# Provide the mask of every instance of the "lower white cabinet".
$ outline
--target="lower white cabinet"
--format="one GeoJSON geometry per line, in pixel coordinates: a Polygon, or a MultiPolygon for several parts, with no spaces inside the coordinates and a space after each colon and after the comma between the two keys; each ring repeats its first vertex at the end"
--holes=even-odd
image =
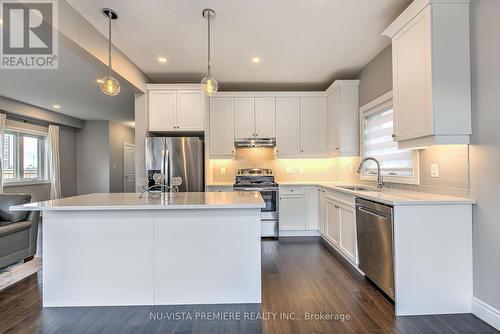
{"type": "Polygon", "coordinates": [[[306,228],[306,198],[305,194],[299,194],[280,194],[279,205],[279,222],[280,230],[286,230],[290,231],[305,230],[306,228]]]}
{"type": "Polygon", "coordinates": [[[319,216],[320,232],[324,239],[352,263],[358,265],[357,254],[356,216],[355,213],[354,198],[355,197],[329,190],[320,190],[320,195],[318,208],[319,210],[318,214],[319,216]]]}

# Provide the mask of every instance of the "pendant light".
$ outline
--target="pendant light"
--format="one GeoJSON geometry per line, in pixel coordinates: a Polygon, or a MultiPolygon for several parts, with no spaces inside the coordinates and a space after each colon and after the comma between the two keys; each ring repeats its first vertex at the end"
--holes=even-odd
{"type": "Polygon", "coordinates": [[[102,78],[97,80],[99,84],[101,91],[105,94],[109,96],[115,96],[119,94],[121,88],[119,81],[112,76],[112,51],[111,28],[111,24],[112,20],[118,19],[117,13],[112,9],[108,8],[104,8],[103,12],[106,17],[108,17],[108,33],[109,31],[108,40],[108,75],[102,78]]]}
{"type": "Polygon", "coordinates": [[[203,78],[201,82],[202,88],[204,92],[207,96],[212,96],[217,92],[218,88],[218,84],[215,78],[211,74],[211,21],[217,16],[214,10],[210,8],[207,8],[202,11],[202,16],[207,19],[208,23],[208,68],[207,75],[203,78]]]}

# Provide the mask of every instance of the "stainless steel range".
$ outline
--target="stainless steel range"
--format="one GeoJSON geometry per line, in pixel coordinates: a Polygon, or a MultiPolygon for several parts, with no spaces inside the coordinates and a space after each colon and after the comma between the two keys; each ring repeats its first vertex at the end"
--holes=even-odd
{"type": "Polygon", "coordinates": [[[278,190],[278,185],[274,180],[274,171],[271,169],[266,169],[254,168],[252,169],[238,169],[236,175],[236,181],[234,185],[234,191],[259,191],[265,202],[266,207],[261,210],[261,225],[262,237],[279,237],[278,190]]]}

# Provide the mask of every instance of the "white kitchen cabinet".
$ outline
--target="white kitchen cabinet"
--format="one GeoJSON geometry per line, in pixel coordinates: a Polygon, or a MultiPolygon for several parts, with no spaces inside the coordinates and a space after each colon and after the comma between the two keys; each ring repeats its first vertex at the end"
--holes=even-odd
{"type": "Polygon", "coordinates": [[[280,193],[279,208],[279,226],[280,230],[289,231],[302,231],[306,230],[306,198],[305,194],[286,194],[280,193]]]}
{"type": "Polygon", "coordinates": [[[235,100],[235,138],[239,139],[246,138],[275,138],[275,98],[269,98],[237,97],[235,100]]]}
{"type": "Polygon", "coordinates": [[[256,137],[263,138],[275,138],[276,115],[275,108],[275,97],[271,98],[255,98],[255,127],[256,137]]]}
{"type": "Polygon", "coordinates": [[[209,192],[232,192],[233,190],[233,186],[231,185],[210,185],[206,186],[206,191],[209,192]]]}
{"type": "Polygon", "coordinates": [[[150,91],[148,97],[149,123],[149,131],[176,131],[177,96],[177,91],[150,91]]]}
{"type": "Polygon", "coordinates": [[[342,204],[336,203],[339,208],[339,221],[340,243],[340,248],[345,254],[352,262],[357,264],[357,242],[356,227],[355,208],[351,207],[342,204]]]}
{"type": "Polygon", "coordinates": [[[327,139],[327,102],[326,97],[301,97],[300,100],[300,154],[306,156],[316,156],[314,157],[326,156],[328,152],[327,139]]]}
{"type": "Polygon", "coordinates": [[[210,134],[209,153],[211,158],[230,158],[234,157],[234,98],[210,98],[210,113],[209,120],[210,134]]]}
{"type": "Polygon", "coordinates": [[[235,131],[235,138],[251,138],[255,137],[255,102],[254,98],[234,98],[234,104],[235,108],[234,115],[235,123],[234,127],[235,131]]]}
{"type": "Polygon", "coordinates": [[[203,131],[205,119],[204,114],[204,108],[203,106],[205,98],[199,90],[190,91],[177,91],[177,98],[178,105],[177,112],[177,131],[203,131]]]}
{"type": "Polygon", "coordinates": [[[300,100],[297,96],[292,98],[276,98],[276,123],[277,155],[281,157],[285,157],[290,156],[294,157],[300,155],[300,100]]]}
{"type": "Polygon", "coordinates": [[[415,1],[382,33],[392,38],[394,131],[394,137],[400,148],[409,148],[437,144],[469,144],[471,131],[471,107],[469,31],[469,4],[465,1],[442,3],[429,3],[429,1],[415,1]]]}
{"type": "Polygon", "coordinates": [[[147,85],[148,95],[149,131],[156,132],[205,131],[205,99],[198,85],[163,85],[151,84],[147,85]]]}
{"type": "Polygon", "coordinates": [[[318,197],[319,199],[318,193],[316,187],[306,187],[306,230],[311,231],[318,231],[319,228],[318,223],[318,197]]]}
{"type": "Polygon", "coordinates": [[[329,155],[333,157],[346,156],[359,156],[359,131],[358,92],[359,80],[337,80],[327,89],[328,129],[328,149],[329,155]]]}
{"type": "Polygon", "coordinates": [[[327,196],[325,200],[325,210],[326,214],[325,218],[326,232],[326,237],[329,242],[336,246],[340,245],[339,244],[339,238],[340,232],[339,234],[340,227],[339,229],[340,217],[340,209],[336,202],[327,196]]]}
{"type": "Polygon", "coordinates": [[[320,187],[317,188],[318,196],[318,221],[319,231],[321,235],[321,236],[326,237],[326,224],[325,226],[326,218],[326,200],[325,193],[326,195],[326,190],[320,187]]]}

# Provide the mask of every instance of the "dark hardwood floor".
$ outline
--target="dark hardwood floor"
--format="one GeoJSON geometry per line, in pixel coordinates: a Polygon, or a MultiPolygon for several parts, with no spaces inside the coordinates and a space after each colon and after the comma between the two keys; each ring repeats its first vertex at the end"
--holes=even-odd
{"type": "Polygon", "coordinates": [[[262,306],[257,304],[239,305],[167,306],[149,307],[41,308],[42,273],[35,274],[0,293],[0,333],[215,333],[426,333],[498,333],[495,329],[471,314],[430,316],[394,317],[394,306],[357,272],[346,265],[341,257],[333,254],[315,238],[302,239],[282,238],[279,242],[265,239],[262,243],[262,269],[263,299],[262,306]],[[201,319],[209,316],[219,318],[215,320],[201,319]],[[307,321],[308,317],[323,317],[307,321]],[[242,318],[231,320],[230,316],[242,318]],[[168,320],[169,315],[177,319],[168,320]],[[267,318],[260,319],[259,314],[267,318]]]}

